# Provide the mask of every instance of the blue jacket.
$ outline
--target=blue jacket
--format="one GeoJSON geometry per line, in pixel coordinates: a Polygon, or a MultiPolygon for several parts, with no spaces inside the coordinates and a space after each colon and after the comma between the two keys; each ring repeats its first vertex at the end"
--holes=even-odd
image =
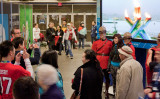
{"type": "Polygon", "coordinates": [[[96,32],[97,30],[97,26],[95,25],[96,26],[92,26],[91,33],[91,37],[96,37],[97,36],[96,32]]]}

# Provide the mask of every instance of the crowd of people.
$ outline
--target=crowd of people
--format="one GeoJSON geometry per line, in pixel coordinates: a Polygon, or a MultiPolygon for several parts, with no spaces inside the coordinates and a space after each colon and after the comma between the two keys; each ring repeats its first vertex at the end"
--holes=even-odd
{"type": "MultiPolygon", "coordinates": [[[[27,50],[25,44],[25,40],[21,36],[19,28],[15,28],[11,31],[12,39],[4,41],[0,44],[0,88],[0,99],[66,99],[64,92],[63,85],[63,79],[61,74],[59,70],[58,59],[58,55],[62,55],[62,49],[66,54],[66,55],[73,59],[72,47],[76,50],[75,43],[80,42],[78,47],[84,49],[84,41],[87,31],[82,21],[78,29],[74,27],[72,22],[67,24],[64,19],[62,26],[55,27],[53,22],[49,22],[49,27],[46,31],[46,41],[48,45],[49,50],[45,51],[41,56],[40,44],[41,38],[40,33],[40,29],[38,28],[38,24],[34,24],[33,33],[34,44],[30,44],[27,50]],[[39,65],[34,74],[32,65],[36,65],[34,64],[39,65]],[[34,52],[31,58],[32,52],[34,52]],[[63,49],[63,44],[65,46],[63,49]],[[39,63],[41,60],[41,64],[39,63]]],[[[110,80],[109,76],[111,73],[113,84],[113,92],[116,99],[138,99],[146,96],[147,98],[152,99],[160,99],[160,38],[160,34],[158,35],[157,42],[157,46],[149,49],[146,61],[147,86],[145,89],[143,86],[143,69],[140,63],[136,59],[135,53],[135,49],[131,42],[132,38],[131,33],[125,32],[123,37],[119,34],[115,34],[112,41],[106,38],[106,28],[102,26],[99,29],[99,33],[100,39],[96,38],[96,33],[97,29],[95,21],[92,22],[91,38],[93,44],[91,49],[86,49],[82,55],[82,60],[83,64],[79,67],[74,74],[74,78],[72,81],[72,89],[75,90],[70,99],[78,99],[75,97],[80,97],[80,99],[102,99],[102,90],[104,79],[105,77],[105,99],[109,99],[109,94],[108,92],[110,84],[110,80]]]]}

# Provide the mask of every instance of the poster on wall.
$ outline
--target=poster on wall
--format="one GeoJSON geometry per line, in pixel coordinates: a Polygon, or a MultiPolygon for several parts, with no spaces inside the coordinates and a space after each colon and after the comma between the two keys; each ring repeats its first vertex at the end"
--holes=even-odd
{"type": "Polygon", "coordinates": [[[8,15],[6,14],[0,14],[0,42],[5,41],[3,40],[8,40],[9,36],[8,35],[8,15]],[[2,20],[3,18],[3,23],[2,25],[2,20]],[[2,16],[3,16],[4,17],[2,17],[2,16]]]}

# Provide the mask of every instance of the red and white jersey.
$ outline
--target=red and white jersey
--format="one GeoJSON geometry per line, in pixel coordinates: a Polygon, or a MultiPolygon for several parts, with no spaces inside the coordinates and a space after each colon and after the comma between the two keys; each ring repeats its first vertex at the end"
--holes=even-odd
{"type": "Polygon", "coordinates": [[[13,98],[12,94],[12,90],[14,82],[20,77],[25,76],[31,76],[30,72],[25,70],[23,67],[9,63],[0,63],[0,76],[1,90],[2,96],[0,98],[3,99],[11,99],[13,98]]]}

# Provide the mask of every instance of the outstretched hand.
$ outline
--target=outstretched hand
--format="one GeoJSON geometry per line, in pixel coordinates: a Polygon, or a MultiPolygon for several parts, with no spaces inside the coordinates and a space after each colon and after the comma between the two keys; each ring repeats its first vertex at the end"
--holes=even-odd
{"type": "Polygon", "coordinates": [[[25,49],[23,52],[23,59],[26,59],[30,57],[30,56],[26,51],[25,49]]]}

